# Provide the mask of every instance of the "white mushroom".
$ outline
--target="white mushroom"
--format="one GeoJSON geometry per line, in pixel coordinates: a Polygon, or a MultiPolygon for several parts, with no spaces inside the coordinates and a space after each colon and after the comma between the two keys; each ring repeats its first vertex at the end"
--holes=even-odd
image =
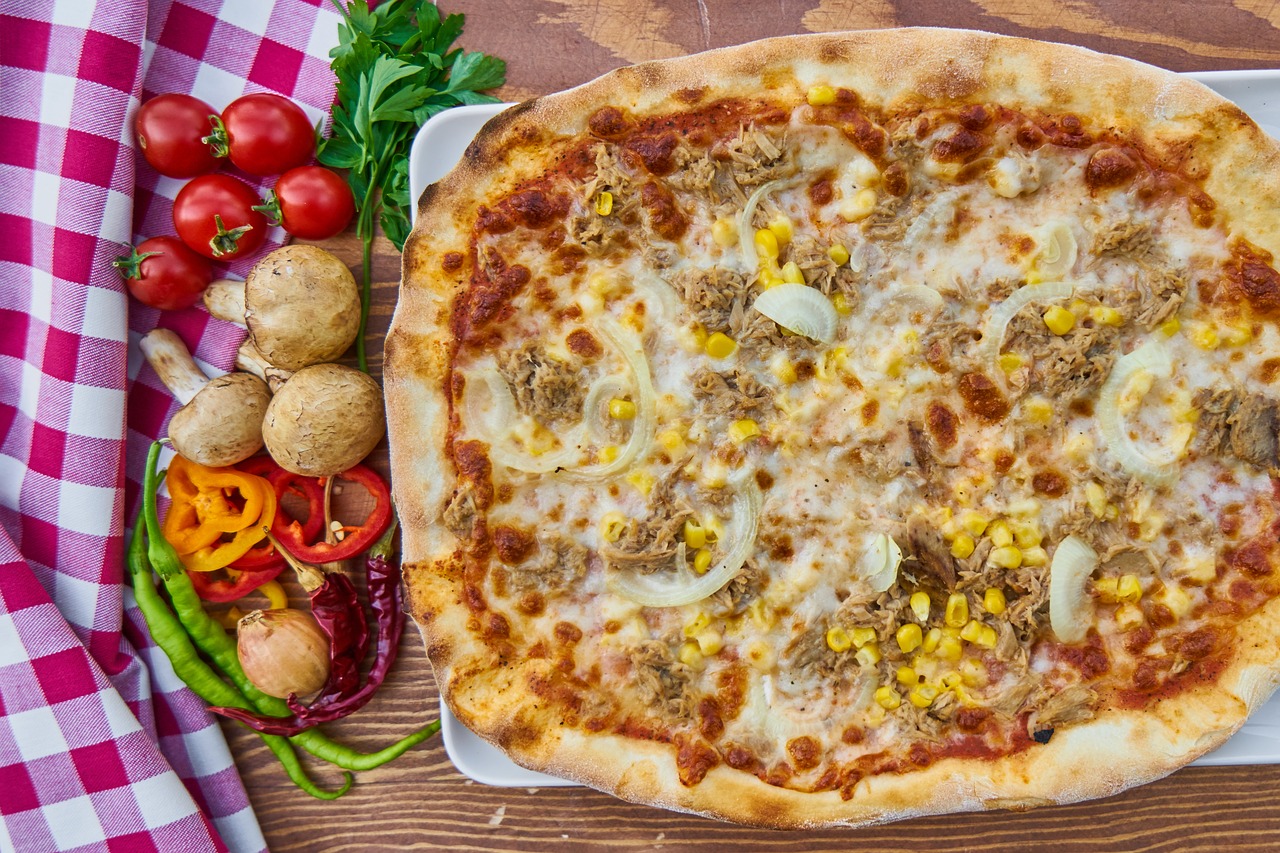
{"type": "Polygon", "coordinates": [[[263,424],[263,439],[272,458],[286,470],[307,476],[326,477],[345,471],[365,458],[384,436],[385,426],[382,392],[376,381],[362,372],[340,365],[327,363],[309,366],[297,371],[277,392],[268,406],[263,424]]]}
{"type": "Polygon", "coordinates": [[[275,393],[292,375],[292,371],[285,370],[268,363],[254,345],[251,339],[246,338],[238,349],[235,365],[237,369],[253,374],[266,382],[271,391],[275,393]]]}
{"type": "Polygon", "coordinates": [[[173,331],[157,329],[145,334],[140,343],[142,352],[161,380],[182,405],[169,423],[169,436],[177,452],[188,460],[211,467],[232,465],[253,455],[263,444],[262,425],[270,394],[265,382],[249,373],[233,373],[210,379],[198,367],[184,343],[173,331]]]}
{"type": "Polygon", "coordinates": [[[309,365],[338,359],[352,344],[358,334],[361,310],[359,289],[349,269],[334,255],[315,246],[290,245],[269,253],[256,264],[243,284],[227,280],[215,283],[205,293],[205,305],[214,317],[245,325],[256,348],[271,365],[292,371],[309,365]]]}

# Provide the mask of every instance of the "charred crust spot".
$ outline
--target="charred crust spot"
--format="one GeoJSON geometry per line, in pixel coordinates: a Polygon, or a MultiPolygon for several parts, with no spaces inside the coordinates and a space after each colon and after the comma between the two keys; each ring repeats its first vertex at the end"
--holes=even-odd
{"type": "Polygon", "coordinates": [[[882,183],[886,191],[891,195],[898,197],[906,196],[910,189],[910,179],[908,171],[901,161],[895,161],[886,167],[882,176],[882,183]]]}
{"type": "Polygon", "coordinates": [[[1230,565],[1242,574],[1253,577],[1264,577],[1272,574],[1273,568],[1267,551],[1259,542],[1250,542],[1230,555],[1229,560],[1230,565]]]}
{"type": "Polygon", "coordinates": [[[972,131],[983,131],[991,124],[993,117],[990,111],[983,104],[972,104],[964,107],[959,111],[958,120],[963,127],[972,131]]]}
{"type": "Polygon", "coordinates": [[[1034,474],[1032,480],[1032,487],[1037,492],[1053,498],[1060,497],[1066,493],[1068,483],[1065,477],[1058,472],[1051,471],[1041,471],[1034,474]]]}
{"type": "Polygon", "coordinates": [[[641,188],[641,202],[648,211],[652,228],[659,236],[671,241],[679,239],[686,231],[688,224],[687,218],[677,205],[672,192],[650,180],[641,188]]]}
{"type": "Polygon", "coordinates": [[[505,638],[510,636],[510,625],[505,616],[500,613],[492,612],[487,616],[484,632],[485,636],[491,638],[505,638]]]}
{"type": "Polygon", "coordinates": [[[706,91],[706,87],[687,87],[677,90],[674,94],[674,98],[680,102],[689,105],[695,105],[701,101],[706,91]]]}
{"type": "Polygon", "coordinates": [[[456,272],[461,269],[465,261],[465,257],[462,253],[455,251],[445,252],[441,259],[441,267],[444,272],[451,273],[456,272]]]}
{"type": "Polygon", "coordinates": [[[478,509],[485,510],[491,506],[494,492],[491,480],[492,466],[488,456],[488,448],[483,442],[476,440],[454,441],[453,448],[453,459],[460,478],[469,481],[474,487],[473,496],[478,509]]]}
{"type": "Polygon", "coordinates": [[[1023,123],[1018,129],[1015,137],[1018,144],[1022,147],[1029,150],[1035,150],[1043,146],[1046,141],[1046,134],[1040,127],[1028,121],[1023,123]]]}
{"type": "Polygon", "coordinates": [[[699,731],[704,737],[711,741],[717,740],[723,734],[724,724],[720,714],[719,704],[714,697],[708,697],[701,700],[698,705],[699,731]]]}
{"type": "Polygon", "coordinates": [[[875,400],[869,400],[861,407],[861,417],[864,425],[869,425],[875,422],[878,416],[879,410],[879,403],[875,400]]]}
{"type": "Polygon", "coordinates": [[[682,738],[677,741],[677,752],[676,759],[678,772],[681,783],[687,787],[700,783],[711,769],[720,763],[720,756],[711,746],[701,739],[682,738]]]}
{"type": "Polygon", "coordinates": [[[1006,417],[1010,409],[1009,403],[994,382],[984,374],[975,372],[964,374],[958,381],[958,390],[964,402],[966,410],[983,420],[995,423],[1006,417]]]}
{"type": "Polygon", "coordinates": [[[511,218],[504,212],[492,209],[482,204],[477,208],[476,230],[481,233],[500,234],[507,233],[514,229],[515,225],[511,218]]]}
{"type": "Polygon", "coordinates": [[[629,121],[625,113],[619,108],[612,106],[607,106],[598,110],[588,118],[588,126],[592,134],[605,139],[611,139],[619,137],[628,129],[629,121]]]}
{"type": "Polygon", "coordinates": [[[604,353],[601,345],[589,331],[579,328],[570,332],[566,339],[567,345],[571,352],[586,359],[594,359],[599,357],[604,353]]]}
{"type": "Polygon", "coordinates": [[[958,418],[952,410],[943,403],[935,401],[929,404],[926,415],[926,422],[930,433],[941,449],[949,449],[957,444],[958,436],[958,418]]]}
{"type": "Polygon", "coordinates": [[[996,471],[1001,474],[1006,473],[1010,470],[1016,459],[1014,455],[1008,451],[1002,449],[997,452],[994,459],[994,466],[996,471]]]}
{"type": "Polygon", "coordinates": [[[846,744],[855,745],[865,740],[865,732],[860,726],[852,725],[845,728],[841,734],[841,741],[846,744]]]}
{"type": "Polygon", "coordinates": [[[583,633],[581,629],[572,623],[561,621],[555,624],[553,631],[556,638],[562,645],[574,645],[582,639],[583,633]]]}
{"type": "Polygon", "coordinates": [[[1234,247],[1233,257],[1226,267],[1227,281],[1248,303],[1256,313],[1266,316],[1280,316],[1280,276],[1270,264],[1270,256],[1264,257],[1247,244],[1241,243],[1234,247]]]}
{"type": "Polygon", "coordinates": [[[979,707],[963,707],[956,713],[955,720],[957,727],[964,731],[973,732],[979,729],[986,720],[990,717],[992,712],[988,709],[979,707]]]}
{"type": "Polygon", "coordinates": [[[730,745],[725,752],[725,762],[728,766],[737,770],[748,771],[753,770],[757,764],[757,760],[754,754],[748,749],[742,746],[736,745],[730,745]]]}
{"type": "Polygon", "coordinates": [[[1211,627],[1203,627],[1175,639],[1172,644],[1181,656],[1190,660],[1200,660],[1206,658],[1214,652],[1218,639],[1215,629],[1211,627]]]}
{"type": "Polygon", "coordinates": [[[1091,155],[1085,170],[1085,183],[1093,191],[1121,186],[1129,182],[1139,172],[1139,163],[1125,151],[1109,147],[1100,149],[1091,155]]]}
{"type": "Polygon", "coordinates": [[[818,765],[821,755],[821,751],[817,741],[808,736],[801,736],[790,740],[786,744],[787,751],[797,769],[804,771],[812,769],[818,765]]]}
{"type": "Polygon", "coordinates": [[[773,486],[775,482],[774,477],[766,471],[762,469],[757,469],[754,476],[758,486],[762,490],[767,490],[773,486]]]}
{"type": "Polygon", "coordinates": [[[471,612],[481,612],[487,609],[487,604],[484,597],[483,591],[478,588],[475,584],[468,583],[463,586],[463,593],[466,605],[471,612]]]}
{"type": "Polygon", "coordinates": [[[536,230],[544,228],[564,215],[567,209],[567,200],[562,197],[552,197],[540,189],[532,188],[513,193],[503,203],[514,220],[525,227],[536,230]]]}
{"type": "Polygon", "coordinates": [[[523,614],[530,616],[536,616],[541,614],[545,609],[545,600],[542,594],[536,591],[530,591],[523,594],[516,603],[516,608],[523,614]]]}
{"type": "Polygon", "coordinates": [[[885,131],[867,118],[860,110],[849,110],[843,116],[842,131],[863,153],[874,159],[882,156],[887,146],[888,137],[885,131]]]}
{"type": "Polygon", "coordinates": [[[529,533],[510,526],[500,525],[493,529],[492,536],[496,552],[500,560],[506,564],[513,565],[523,562],[530,554],[535,543],[534,537],[529,533]]]}

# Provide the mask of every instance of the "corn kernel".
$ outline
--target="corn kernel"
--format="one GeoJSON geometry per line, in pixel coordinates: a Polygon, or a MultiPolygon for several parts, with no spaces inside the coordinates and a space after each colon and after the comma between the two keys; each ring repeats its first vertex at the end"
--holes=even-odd
{"type": "Polygon", "coordinates": [[[919,622],[923,623],[928,621],[930,615],[931,605],[931,600],[928,594],[922,591],[919,591],[912,594],[909,600],[909,605],[914,614],[919,622]]]}
{"type": "Polygon", "coordinates": [[[975,543],[973,538],[967,533],[961,533],[952,540],[950,551],[953,557],[960,559],[964,559],[972,555],[975,549],[975,543]]]}
{"type": "Polygon", "coordinates": [[[737,244],[739,238],[736,220],[729,218],[716,219],[712,226],[712,238],[717,245],[723,248],[729,248],[737,244]]]}
{"type": "Polygon", "coordinates": [[[1010,546],[1014,543],[1013,534],[1008,523],[1003,520],[997,520],[990,525],[986,531],[992,542],[994,547],[999,548],[1010,546]]]}
{"type": "Polygon", "coordinates": [[[930,629],[925,635],[921,647],[922,652],[928,654],[934,653],[937,649],[943,637],[941,629],[935,627],[930,629]]]}
{"type": "Polygon", "coordinates": [[[1189,334],[1191,340],[1194,345],[1205,350],[1212,350],[1217,348],[1220,343],[1220,338],[1216,329],[1211,326],[1203,324],[1196,324],[1189,334]]]}
{"type": "Polygon", "coordinates": [[[682,456],[687,448],[683,438],[678,430],[668,429],[657,434],[657,439],[659,443],[668,453],[674,457],[682,456]]]}
{"type": "Polygon", "coordinates": [[[1022,413],[1029,422],[1042,425],[1050,423],[1054,418],[1054,408],[1049,401],[1039,397],[1032,397],[1025,400],[1022,404],[1022,413]]]}
{"type": "Polygon", "coordinates": [[[971,643],[976,641],[981,634],[982,624],[976,620],[969,620],[961,630],[960,635],[961,639],[971,643]]]}
{"type": "Polygon", "coordinates": [[[1192,603],[1190,596],[1179,586],[1166,586],[1154,597],[1157,602],[1167,607],[1174,617],[1180,619],[1186,616],[1191,609],[1192,603]]]}
{"type": "Polygon", "coordinates": [[[792,362],[784,355],[779,354],[770,361],[770,371],[779,382],[783,384],[792,384],[798,381],[798,376],[792,362]]]}
{"type": "Polygon", "coordinates": [[[976,538],[981,536],[987,529],[989,522],[989,518],[981,513],[973,510],[967,510],[960,515],[959,520],[962,527],[972,536],[976,538]]]}
{"type": "Polygon", "coordinates": [[[997,588],[987,588],[984,594],[983,601],[983,608],[989,614],[998,616],[1004,613],[1007,608],[1007,600],[1005,595],[1001,589],[997,588]]]}
{"type": "Polygon", "coordinates": [[[765,601],[761,598],[755,598],[747,608],[747,614],[753,624],[762,629],[767,629],[773,626],[774,620],[771,613],[767,608],[765,601]]]}
{"type": "Polygon", "coordinates": [[[969,610],[967,598],[963,593],[952,593],[948,598],[945,609],[944,622],[948,627],[959,628],[965,625],[969,617],[969,610]]]}
{"type": "Polygon", "coordinates": [[[714,628],[708,627],[699,632],[694,638],[698,645],[701,653],[705,656],[709,657],[718,653],[723,647],[723,638],[720,632],[714,628]]]}
{"type": "Polygon", "coordinates": [[[852,641],[855,647],[860,648],[876,640],[876,630],[871,627],[858,627],[853,629],[851,635],[852,641]]]}
{"type": "Polygon", "coordinates": [[[771,647],[762,640],[754,640],[747,644],[744,650],[744,654],[749,664],[758,671],[766,672],[773,668],[775,661],[775,656],[771,647]]]}
{"type": "Polygon", "coordinates": [[[983,625],[978,637],[974,642],[981,647],[989,649],[993,649],[996,645],[998,641],[998,634],[994,627],[983,625]]]}
{"type": "Polygon", "coordinates": [[[807,93],[807,101],[810,106],[822,106],[834,103],[836,99],[836,92],[834,88],[828,85],[820,84],[810,88],[807,93]]]}
{"type": "Polygon", "coordinates": [[[720,332],[715,332],[707,338],[704,348],[705,352],[710,356],[714,358],[726,358],[732,355],[737,349],[737,344],[732,338],[720,332]]]}
{"type": "Polygon", "coordinates": [[[1115,618],[1117,626],[1123,631],[1128,631],[1133,630],[1140,626],[1145,621],[1143,611],[1138,605],[1125,603],[1119,606],[1116,611],[1115,618]]]}
{"type": "Polygon", "coordinates": [[[835,244],[828,249],[827,254],[830,260],[838,266],[846,264],[850,260],[850,255],[847,249],[843,245],[835,244]]]}
{"type": "Polygon", "coordinates": [[[1119,577],[1117,584],[1117,600],[1123,603],[1129,603],[1136,604],[1142,598],[1142,589],[1140,580],[1136,575],[1130,574],[1126,574],[1119,577]]]}
{"type": "Polygon", "coordinates": [[[1106,493],[1102,486],[1094,480],[1085,485],[1085,496],[1087,504],[1091,512],[1096,518],[1100,519],[1105,516],[1108,503],[1106,493]]]}
{"type": "Polygon", "coordinates": [[[876,203],[876,192],[871,189],[863,189],[855,193],[852,198],[846,200],[839,208],[839,215],[848,222],[855,222],[864,219],[874,211],[876,203]]]}
{"type": "Polygon", "coordinates": [[[896,680],[903,685],[913,685],[918,683],[918,676],[915,670],[909,666],[899,666],[896,672],[896,680]]]}
{"type": "Polygon", "coordinates": [[[1090,308],[1090,316],[1096,323],[1109,326],[1119,326],[1123,324],[1123,316],[1116,310],[1108,306],[1098,305],[1090,308]]]}
{"type": "Polygon", "coordinates": [[[603,272],[598,271],[591,274],[588,280],[588,288],[590,292],[598,296],[608,296],[615,292],[619,289],[619,283],[615,277],[603,272]]]}
{"type": "Polygon", "coordinates": [[[878,688],[873,695],[876,702],[880,707],[886,710],[893,710],[899,707],[901,703],[900,695],[891,687],[886,685],[878,688]]]}
{"type": "Polygon", "coordinates": [[[922,709],[930,707],[939,694],[939,690],[936,686],[928,684],[918,684],[909,691],[909,699],[913,705],[922,709]]]}
{"type": "Polygon", "coordinates": [[[910,653],[921,646],[923,639],[923,632],[919,625],[914,623],[907,623],[897,629],[895,637],[900,650],[905,654],[910,653]]]}
{"type": "Polygon", "coordinates": [[[693,563],[694,570],[699,574],[705,574],[711,565],[712,559],[711,551],[705,548],[701,548],[695,552],[693,563]]]}
{"type": "Polygon", "coordinates": [[[1118,580],[1113,576],[1105,576],[1095,580],[1093,584],[1094,591],[1100,601],[1107,604],[1116,603],[1118,599],[1118,580]]]}
{"type": "Polygon", "coordinates": [[[832,296],[832,303],[837,313],[842,316],[847,316],[852,313],[853,308],[847,296],[842,292],[838,292],[832,296]]]}
{"type": "Polygon", "coordinates": [[[1021,550],[1022,561],[1022,565],[1032,567],[1040,567],[1048,564],[1048,555],[1044,548],[1040,546],[1029,548],[1021,550]]]}
{"type": "Polygon", "coordinates": [[[762,288],[767,290],[780,284],[785,283],[775,258],[762,258],[760,264],[760,268],[758,280],[762,288]]]}
{"type": "Polygon", "coordinates": [[[699,646],[696,642],[686,642],[681,645],[678,655],[680,662],[688,666],[696,668],[702,665],[704,657],[701,652],[699,646]]]}
{"type": "Polygon", "coordinates": [[[859,664],[865,668],[871,668],[876,666],[881,660],[881,654],[877,643],[869,643],[858,649],[855,656],[859,664]]]}
{"type": "Polygon", "coordinates": [[[613,511],[607,513],[601,518],[600,527],[600,533],[603,540],[607,542],[616,542],[623,534],[628,526],[627,521],[621,512],[613,511]]]}
{"type": "Polygon", "coordinates": [[[607,445],[600,448],[597,453],[597,461],[601,464],[608,464],[614,462],[618,457],[620,453],[620,449],[615,445],[607,445]]]}
{"type": "Polygon", "coordinates": [[[687,638],[691,638],[707,627],[711,625],[711,617],[706,611],[700,611],[694,618],[684,625],[682,629],[682,634],[687,638]]]}
{"type": "Polygon", "coordinates": [[[731,441],[736,444],[740,444],[746,441],[762,434],[758,424],[753,419],[741,419],[733,423],[728,430],[728,435],[731,441]]]}
{"type": "Polygon", "coordinates": [[[1039,546],[1043,540],[1043,536],[1038,526],[1032,522],[1024,521],[1015,521],[1009,525],[1013,535],[1015,544],[1024,549],[1039,546]]]}
{"type": "Polygon", "coordinates": [[[967,686],[974,687],[984,685],[987,681],[987,672],[985,667],[977,658],[967,658],[961,664],[959,669],[963,683],[967,686]]]}
{"type": "Polygon", "coordinates": [[[1092,439],[1084,433],[1078,433],[1067,439],[1063,447],[1064,455],[1073,462],[1083,464],[1090,460],[1093,449],[1092,439]]]}
{"type": "Polygon", "coordinates": [[[802,271],[796,262],[792,261],[788,261],[782,268],[781,273],[783,280],[788,283],[805,284],[806,282],[802,271]]]}
{"type": "Polygon", "coordinates": [[[998,359],[999,366],[1005,374],[1011,374],[1026,364],[1025,359],[1019,354],[1010,352],[1001,354],[998,359]]]}
{"type": "Polygon", "coordinates": [[[1015,546],[996,547],[991,551],[988,557],[988,561],[993,565],[1001,568],[1012,569],[1018,568],[1022,565],[1023,559],[1022,552],[1015,546]]]}
{"type": "Polygon", "coordinates": [[[776,259],[779,253],[779,242],[777,236],[771,229],[766,228],[757,230],[754,237],[756,250],[759,256],[768,259],[776,259]]]}
{"type": "Polygon", "coordinates": [[[846,630],[839,626],[833,626],[827,630],[825,637],[826,645],[833,651],[839,653],[849,650],[852,646],[852,639],[846,630]]]}
{"type": "Polygon", "coordinates": [[[773,233],[777,241],[779,247],[784,246],[791,241],[793,234],[793,227],[790,219],[782,214],[778,214],[768,225],[768,230],[773,233]]]}
{"type": "Polygon", "coordinates": [[[626,475],[627,482],[646,496],[650,493],[655,483],[655,479],[653,475],[644,470],[635,470],[626,475]]]}
{"type": "Polygon", "coordinates": [[[962,656],[963,649],[960,637],[944,636],[940,640],[936,652],[936,656],[944,660],[958,661],[962,656]]]}
{"type": "Polygon", "coordinates": [[[1216,560],[1212,557],[1199,557],[1187,561],[1175,570],[1181,578],[1194,584],[1204,585],[1213,582],[1217,576],[1216,560]]]}
{"type": "Polygon", "coordinates": [[[597,195],[595,202],[595,209],[597,213],[602,216],[609,216],[613,208],[613,196],[611,192],[607,191],[603,191],[597,195]]]}
{"type": "Polygon", "coordinates": [[[1225,346],[1240,346],[1245,344],[1252,340],[1253,335],[1251,329],[1244,327],[1231,327],[1229,326],[1221,330],[1219,334],[1221,342],[1225,346]]]}
{"type": "Polygon", "coordinates": [[[941,680],[943,687],[954,690],[962,685],[963,681],[961,674],[957,671],[952,670],[944,674],[941,680]]]}
{"type": "Polygon", "coordinates": [[[1181,327],[1180,321],[1177,317],[1173,317],[1159,325],[1159,330],[1167,337],[1171,337],[1179,331],[1181,327]]]}
{"type": "Polygon", "coordinates": [[[1076,322],[1075,314],[1060,306],[1051,306],[1042,316],[1044,323],[1053,334],[1061,336],[1072,330],[1076,322]]]}
{"type": "Polygon", "coordinates": [[[685,544],[688,548],[699,549],[704,547],[707,541],[706,530],[695,520],[690,519],[685,521],[683,529],[683,536],[685,544]]]}
{"type": "Polygon", "coordinates": [[[633,420],[636,416],[636,407],[633,402],[623,399],[615,398],[610,400],[608,408],[610,417],[617,420],[633,420]]]}

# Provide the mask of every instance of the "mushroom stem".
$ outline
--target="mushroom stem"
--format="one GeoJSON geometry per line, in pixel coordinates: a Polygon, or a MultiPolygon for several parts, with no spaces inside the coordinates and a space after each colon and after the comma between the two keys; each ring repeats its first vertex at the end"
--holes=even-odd
{"type": "Polygon", "coordinates": [[[235,365],[238,369],[248,372],[264,380],[274,394],[291,376],[293,372],[276,367],[267,362],[265,358],[253,343],[251,338],[246,338],[237,351],[237,357],[235,365]]]}
{"type": "Polygon", "coordinates": [[[212,316],[222,320],[246,327],[246,291],[244,282],[228,279],[212,282],[202,297],[206,308],[212,316]]]}
{"type": "Polygon", "coordinates": [[[177,334],[167,329],[155,329],[144,335],[140,342],[140,349],[163,383],[184,407],[208,384],[209,379],[198,367],[185,344],[177,334]]]}

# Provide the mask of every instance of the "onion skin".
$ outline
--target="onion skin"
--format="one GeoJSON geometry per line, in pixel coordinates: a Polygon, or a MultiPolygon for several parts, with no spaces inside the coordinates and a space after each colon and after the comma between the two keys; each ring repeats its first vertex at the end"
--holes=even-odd
{"type": "Polygon", "coordinates": [[[243,617],[238,624],[237,650],[240,663],[250,681],[264,693],[277,698],[287,698],[292,694],[307,696],[321,689],[329,675],[329,642],[316,621],[309,613],[294,608],[268,611],[255,610],[243,617]]]}

